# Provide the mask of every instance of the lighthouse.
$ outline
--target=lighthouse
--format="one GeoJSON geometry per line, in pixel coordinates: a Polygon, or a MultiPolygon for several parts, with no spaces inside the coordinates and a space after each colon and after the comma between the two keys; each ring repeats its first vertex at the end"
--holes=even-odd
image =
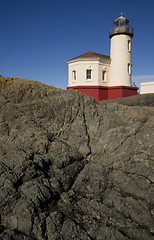
{"type": "Polygon", "coordinates": [[[111,40],[111,48],[110,52],[111,62],[110,75],[109,86],[131,86],[131,72],[132,67],[131,60],[131,40],[133,36],[133,30],[134,29],[129,26],[129,20],[124,17],[123,18],[123,13],[121,13],[121,16],[115,20],[114,21],[114,28],[110,30],[109,36],[111,40]]]}
{"type": "Polygon", "coordinates": [[[121,12],[121,16],[114,21],[114,26],[109,32],[109,37],[111,40],[111,45],[110,56],[98,53],[92,52],[87,52],[83,54],[71,59],[67,61],[68,65],[68,85],[67,90],[72,89],[77,90],[82,93],[92,97],[97,101],[109,99],[113,99],[135,95],[137,95],[137,87],[132,85],[131,78],[132,67],[131,58],[131,40],[134,34],[133,29],[129,25],[129,20],[123,16],[121,12]]]}

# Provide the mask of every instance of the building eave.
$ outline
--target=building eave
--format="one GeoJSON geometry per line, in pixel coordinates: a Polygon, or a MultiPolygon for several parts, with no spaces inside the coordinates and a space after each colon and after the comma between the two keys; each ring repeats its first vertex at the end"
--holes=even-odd
{"type": "Polygon", "coordinates": [[[110,56],[101,54],[99,53],[89,51],[89,52],[84,53],[78,56],[67,61],[68,62],[72,61],[76,59],[100,59],[98,58],[110,59],[110,56]]]}
{"type": "Polygon", "coordinates": [[[102,60],[106,61],[110,63],[111,59],[110,58],[96,57],[78,57],[80,58],[71,59],[67,61],[67,64],[80,61],[98,61],[102,60]]]}

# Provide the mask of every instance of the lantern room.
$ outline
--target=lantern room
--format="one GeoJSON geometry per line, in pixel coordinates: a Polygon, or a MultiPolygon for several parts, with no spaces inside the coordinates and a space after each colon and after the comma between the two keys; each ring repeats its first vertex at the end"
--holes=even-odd
{"type": "Polygon", "coordinates": [[[110,29],[109,37],[111,38],[113,36],[117,34],[126,34],[130,36],[132,38],[134,34],[134,32],[133,28],[129,27],[129,20],[124,17],[123,18],[123,13],[121,13],[121,16],[115,20],[114,20],[113,24],[114,22],[114,28],[110,29]]]}

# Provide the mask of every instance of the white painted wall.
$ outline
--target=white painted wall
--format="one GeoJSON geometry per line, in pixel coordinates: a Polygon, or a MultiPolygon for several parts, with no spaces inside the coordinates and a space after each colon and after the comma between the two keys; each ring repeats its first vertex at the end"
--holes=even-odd
{"type": "Polygon", "coordinates": [[[154,93],[154,82],[143,82],[145,83],[141,83],[140,94],[153,93],[154,93]]]}
{"type": "Polygon", "coordinates": [[[106,62],[107,63],[103,62],[101,62],[99,63],[98,76],[98,85],[101,86],[108,86],[109,82],[110,72],[110,64],[106,62]],[[104,82],[102,79],[102,72],[105,71],[106,73],[106,78],[104,82]]]}
{"type": "Polygon", "coordinates": [[[131,64],[131,49],[129,52],[128,47],[128,41],[131,41],[131,37],[127,35],[123,34],[118,34],[120,35],[114,35],[111,39],[111,51],[110,55],[111,59],[111,64],[110,77],[109,86],[118,86],[122,85],[127,86],[131,86],[131,74],[128,73],[128,64],[131,64]]]}
{"type": "Polygon", "coordinates": [[[68,62],[68,79],[69,79],[68,83],[68,87],[77,86],[106,86],[108,85],[109,77],[110,65],[109,60],[105,60],[105,58],[103,61],[98,59],[95,60],[91,59],[78,59],[68,62]],[[92,79],[86,79],[86,71],[87,69],[91,69],[92,71],[92,79]],[[102,71],[105,70],[106,70],[106,81],[102,81],[102,71]],[[76,79],[74,82],[73,77],[73,71],[76,71],[76,79]]]}

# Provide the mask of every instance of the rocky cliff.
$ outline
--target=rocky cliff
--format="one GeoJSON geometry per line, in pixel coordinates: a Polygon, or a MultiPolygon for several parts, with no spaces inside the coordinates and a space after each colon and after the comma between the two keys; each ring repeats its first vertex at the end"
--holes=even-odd
{"type": "Polygon", "coordinates": [[[134,240],[154,240],[154,191],[153,184],[154,136],[153,132],[154,122],[154,94],[140,95],[111,101],[102,101],[98,103],[92,98],[71,90],[67,91],[26,80],[0,77],[0,208],[0,239],[5,240],[134,240]]]}

